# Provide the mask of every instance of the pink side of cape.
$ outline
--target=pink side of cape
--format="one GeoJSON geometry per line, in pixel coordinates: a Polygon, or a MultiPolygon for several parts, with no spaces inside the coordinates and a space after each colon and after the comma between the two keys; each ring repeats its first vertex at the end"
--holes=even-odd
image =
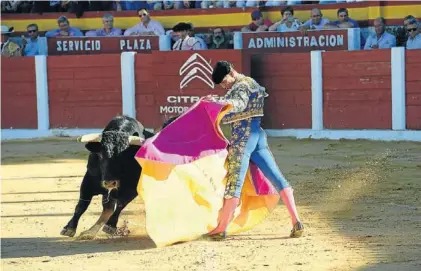
{"type": "Polygon", "coordinates": [[[250,172],[255,189],[256,193],[260,195],[278,194],[278,192],[276,189],[272,184],[265,176],[261,170],[252,162],[250,162],[250,172]]]}
{"type": "MultiPolygon", "coordinates": [[[[146,140],[135,156],[138,158],[176,165],[187,164],[201,158],[209,155],[226,153],[226,149],[229,142],[216,131],[216,122],[219,114],[225,105],[221,103],[201,100],[184,113],[175,121],[170,124],[153,137],[146,140]]],[[[270,182],[256,165],[250,162],[250,171],[257,194],[262,195],[277,194],[276,190],[270,182]]]]}
{"type": "Polygon", "coordinates": [[[145,141],[135,157],[177,165],[190,163],[202,157],[218,153],[222,150],[227,149],[228,141],[218,135],[215,124],[218,116],[225,104],[214,102],[200,100],[180,116],[177,120],[170,124],[153,137],[145,141]]]}

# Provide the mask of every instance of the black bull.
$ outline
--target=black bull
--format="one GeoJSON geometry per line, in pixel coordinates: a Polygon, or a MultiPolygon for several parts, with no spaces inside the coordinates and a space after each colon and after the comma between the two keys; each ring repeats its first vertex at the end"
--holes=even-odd
{"type": "MultiPolygon", "coordinates": [[[[61,235],[72,237],[75,235],[79,220],[90,204],[93,196],[102,195],[102,202],[103,210],[97,222],[89,229],[81,233],[79,239],[93,239],[102,227],[104,232],[111,234],[116,233],[118,219],[121,212],[133,199],[137,197],[137,187],[142,168],[135,159],[135,155],[139,149],[142,141],[155,135],[145,130],[141,123],[131,117],[123,116],[117,116],[111,120],[101,133],[100,139],[89,141],[85,146],[90,152],[87,165],[87,170],[82,181],[80,188],[80,198],[75,208],[74,215],[62,230],[61,235]],[[138,140],[131,141],[135,136],[138,140]]],[[[163,128],[173,121],[177,117],[173,117],[164,124],[163,128]]]]}

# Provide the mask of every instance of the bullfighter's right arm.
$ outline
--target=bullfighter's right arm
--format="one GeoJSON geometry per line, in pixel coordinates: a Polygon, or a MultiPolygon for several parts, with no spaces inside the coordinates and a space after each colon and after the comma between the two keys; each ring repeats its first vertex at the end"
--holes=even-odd
{"type": "Polygon", "coordinates": [[[238,84],[234,86],[234,88],[230,90],[227,94],[219,99],[219,101],[231,104],[233,107],[231,111],[232,113],[236,113],[244,111],[246,109],[249,99],[250,93],[248,85],[244,83],[238,83],[238,84]]]}

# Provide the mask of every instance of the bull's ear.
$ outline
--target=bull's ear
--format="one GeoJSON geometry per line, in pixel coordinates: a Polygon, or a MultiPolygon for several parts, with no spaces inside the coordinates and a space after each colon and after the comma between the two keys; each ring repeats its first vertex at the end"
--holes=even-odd
{"type": "Polygon", "coordinates": [[[100,152],[101,148],[101,143],[99,142],[89,142],[85,144],[86,149],[90,151],[91,152],[96,153],[100,152]]]}

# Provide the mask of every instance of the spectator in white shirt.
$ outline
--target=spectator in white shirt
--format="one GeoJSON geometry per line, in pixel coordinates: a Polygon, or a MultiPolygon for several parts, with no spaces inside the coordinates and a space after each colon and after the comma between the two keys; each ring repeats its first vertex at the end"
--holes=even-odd
{"type": "Polygon", "coordinates": [[[275,23],[269,27],[269,31],[288,32],[298,31],[301,25],[301,23],[298,19],[293,16],[294,15],[294,11],[292,7],[288,6],[281,10],[281,12],[282,20],[275,23]]]}
{"type": "Polygon", "coordinates": [[[130,36],[151,35],[165,35],[165,31],[161,23],[155,20],[152,20],[148,12],[145,8],[142,8],[137,11],[137,13],[140,18],[141,22],[133,27],[128,29],[124,32],[124,36],[130,36]]]}
{"type": "Polygon", "coordinates": [[[383,17],[378,17],[374,22],[375,34],[373,34],[368,37],[364,47],[365,50],[391,48],[396,46],[396,37],[393,35],[385,31],[385,21],[383,17]]]}
{"type": "Polygon", "coordinates": [[[194,37],[197,41],[198,40],[201,46],[201,49],[208,49],[207,46],[207,45],[203,38],[200,37],[195,35],[194,32],[194,27],[192,23],[188,23],[189,27],[188,34],[190,37],[194,37]]]}
{"type": "Polygon", "coordinates": [[[409,34],[408,39],[406,43],[406,48],[409,49],[421,49],[421,37],[420,24],[416,20],[412,20],[406,27],[406,30],[409,34]]]}
{"type": "Polygon", "coordinates": [[[113,27],[114,25],[114,17],[110,14],[105,14],[102,18],[102,20],[104,27],[100,29],[87,31],[84,36],[121,36],[122,34],[122,30],[118,28],[113,27]]]}

